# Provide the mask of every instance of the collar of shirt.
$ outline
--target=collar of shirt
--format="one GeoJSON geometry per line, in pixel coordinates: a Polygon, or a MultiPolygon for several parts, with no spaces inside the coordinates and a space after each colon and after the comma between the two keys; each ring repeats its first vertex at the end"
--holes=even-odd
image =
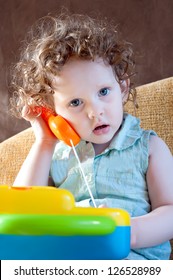
{"type": "Polygon", "coordinates": [[[113,137],[113,138],[109,146],[109,149],[123,150],[128,148],[134,144],[137,140],[141,138],[143,130],[143,129],[140,128],[140,120],[137,118],[133,116],[126,113],[124,113],[123,120],[119,133],[113,137]]]}

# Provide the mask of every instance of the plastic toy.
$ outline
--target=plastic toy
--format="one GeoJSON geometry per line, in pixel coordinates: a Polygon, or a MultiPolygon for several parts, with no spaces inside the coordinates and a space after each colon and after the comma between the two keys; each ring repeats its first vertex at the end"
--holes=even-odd
{"type": "Polygon", "coordinates": [[[51,187],[14,187],[0,186],[0,259],[7,260],[5,259],[15,260],[19,259],[62,260],[74,260],[78,259],[82,260],[107,259],[123,259],[129,254],[130,246],[130,218],[128,213],[121,209],[99,208],[89,208],[75,207],[75,203],[73,195],[66,190],[58,189],[51,187]]]}
{"type": "Polygon", "coordinates": [[[76,132],[70,125],[62,116],[53,114],[51,110],[47,109],[48,108],[41,107],[41,115],[43,118],[48,124],[51,130],[56,137],[60,140],[64,141],[67,145],[71,146],[70,138],[72,141],[74,146],[75,146],[80,142],[80,138],[78,134],[76,132]]]}

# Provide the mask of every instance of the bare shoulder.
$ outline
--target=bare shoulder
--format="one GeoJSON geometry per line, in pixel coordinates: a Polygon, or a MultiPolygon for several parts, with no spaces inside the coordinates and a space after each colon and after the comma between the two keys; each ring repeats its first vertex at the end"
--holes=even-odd
{"type": "Polygon", "coordinates": [[[168,156],[172,157],[171,151],[170,150],[166,143],[159,137],[154,135],[153,134],[150,138],[149,145],[149,155],[152,156],[157,155],[159,156],[160,154],[164,154],[168,156]]]}
{"type": "Polygon", "coordinates": [[[157,175],[159,174],[160,176],[164,173],[165,176],[169,174],[169,177],[172,178],[173,176],[173,157],[169,148],[165,142],[160,138],[156,136],[151,136],[149,144],[149,169],[156,172],[157,170],[157,175]]]}

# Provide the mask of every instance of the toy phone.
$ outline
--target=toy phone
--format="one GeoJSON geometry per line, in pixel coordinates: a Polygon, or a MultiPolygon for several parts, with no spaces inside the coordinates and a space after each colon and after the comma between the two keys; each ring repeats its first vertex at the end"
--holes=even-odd
{"type": "Polygon", "coordinates": [[[72,146],[70,140],[72,140],[74,146],[78,144],[80,142],[80,138],[76,131],[72,128],[70,124],[61,116],[54,113],[49,109],[42,107],[41,110],[41,115],[43,119],[47,122],[50,128],[50,129],[56,137],[60,140],[64,141],[67,145],[72,146]]]}

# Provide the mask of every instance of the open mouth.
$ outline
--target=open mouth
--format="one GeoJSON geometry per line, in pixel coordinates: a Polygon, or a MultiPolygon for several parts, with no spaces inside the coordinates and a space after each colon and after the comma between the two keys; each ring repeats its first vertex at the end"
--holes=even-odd
{"type": "Polygon", "coordinates": [[[97,135],[101,135],[109,133],[110,130],[110,126],[108,125],[99,125],[101,126],[97,126],[93,131],[94,134],[97,135]]]}
{"type": "Polygon", "coordinates": [[[107,127],[109,125],[102,125],[97,127],[93,130],[99,130],[107,127]]]}

